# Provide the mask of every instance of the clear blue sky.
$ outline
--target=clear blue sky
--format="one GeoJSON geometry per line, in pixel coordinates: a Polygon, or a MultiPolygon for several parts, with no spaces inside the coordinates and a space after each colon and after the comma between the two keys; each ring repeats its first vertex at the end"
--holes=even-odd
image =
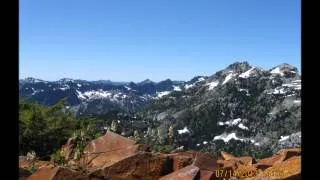
{"type": "Polygon", "coordinates": [[[288,63],[300,68],[301,64],[300,25],[300,0],[158,0],[20,0],[20,78],[33,77],[48,80],[57,80],[63,77],[90,80],[109,79],[115,81],[140,81],[147,78],[157,81],[169,78],[176,80],[188,80],[197,75],[211,75],[236,61],[246,60],[252,65],[267,69],[282,63],[288,63]]]}

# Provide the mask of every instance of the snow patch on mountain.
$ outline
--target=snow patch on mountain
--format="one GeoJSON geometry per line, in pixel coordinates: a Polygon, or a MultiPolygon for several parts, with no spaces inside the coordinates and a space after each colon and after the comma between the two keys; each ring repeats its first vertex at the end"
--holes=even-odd
{"type": "Polygon", "coordinates": [[[237,75],[232,73],[234,72],[230,71],[230,72],[226,77],[222,84],[226,84],[228,82],[235,76],[237,75]]]}
{"type": "Polygon", "coordinates": [[[241,123],[238,125],[239,128],[244,130],[248,130],[249,128],[245,126],[241,123]]]}
{"type": "Polygon", "coordinates": [[[81,99],[86,99],[86,98],[80,91],[76,90],[78,98],[81,99]]]}
{"type": "Polygon", "coordinates": [[[297,104],[301,103],[301,100],[294,100],[293,103],[297,103],[297,104]]]}
{"type": "Polygon", "coordinates": [[[239,91],[242,92],[242,91],[246,92],[246,95],[249,96],[250,96],[249,91],[250,90],[246,89],[239,88],[239,91]]]}
{"type": "Polygon", "coordinates": [[[131,88],[127,86],[123,86],[128,90],[131,90],[131,88]]]}
{"type": "Polygon", "coordinates": [[[189,133],[190,132],[187,128],[187,127],[182,128],[184,129],[178,130],[177,129],[178,133],[179,134],[189,133]]]}
{"type": "Polygon", "coordinates": [[[113,94],[107,91],[104,91],[100,89],[101,90],[96,91],[92,90],[93,91],[87,91],[83,93],[86,96],[90,99],[94,99],[105,98],[110,98],[112,95],[113,94]]]}
{"type": "Polygon", "coordinates": [[[181,91],[181,88],[178,86],[173,86],[173,90],[176,91],[181,91]]]}
{"type": "Polygon", "coordinates": [[[160,98],[171,93],[171,91],[165,91],[161,92],[157,92],[157,98],[160,98]]]}
{"type": "Polygon", "coordinates": [[[218,125],[222,126],[223,125],[227,125],[231,126],[236,125],[243,120],[240,118],[235,118],[237,119],[233,119],[225,122],[218,122],[218,125]]]}
{"type": "Polygon", "coordinates": [[[254,68],[256,67],[252,67],[252,68],[245,72],[239,75],[239,77],[243,78],[247,78],[250,77],[251,73],[252,75],[252,70],[256,69],[254,68]]]}
{"type": "Polygon", "coordinates": [[[191,88],[195,86],[195,84],[187,84],[183,87],[185,87],[185,89],[187,89],[191,88]]]}
{"type": "Polygon", "coordinates": [[[271,93],[270,91],[266,94],[286,94],[287,92],[285,89],[285,88],[278,87],[272,90],[271,89],[271,93]]]}
{"type": "Polygon", "coordinates": [[[214,82],[207,83],[206,86],[209,86],[209,90],[213,90],[217,85],[218,87],[219,82],[218,81],[214,81],[214,82]]]}
{"type": "Polygon", "coordinates": [[[236,135],[236,133],[232,133],[228,134],[224,133],[220,135],[214,137],[214,141],[219,140],[223,140],[225,143],[230,141],[232,139],[242,141],[244,141],[244,139],[238,138],[236,135]]]}
{"type": "Polygon", "coordinates": [[[289,135],[287,136],[281,136],[279,141],[284,141],[288,139],[289,139],[290,136],[289,135]]]}
{"type": "Polygon", "coordinates": [[[281,70],[280,67],[277,67],[270,72],[272,74],[281,74],[279,75],[284,76],[284,74],[281,70]]]}
{"type": "Polygon", "coordinates": [[[70,87],[70,86],[66,84],[63,84],[65,85],[61,88],[58,88],[63,91],[64,91],[71,88],[70,87]]]}
{"type": "Polygon", "coordinates": [[[33,88],[31,88],[33,91],[32,95],[34,95],[39,92],[40,91],[38,91],[33,88]]]}
{"type": "Polygon", "coordinates": [[[301,82],[297,81],[292,81],[292,83],[284,84],[281,85],[284,87],[294,88],[296,90],[301,90],[301,82]]]}

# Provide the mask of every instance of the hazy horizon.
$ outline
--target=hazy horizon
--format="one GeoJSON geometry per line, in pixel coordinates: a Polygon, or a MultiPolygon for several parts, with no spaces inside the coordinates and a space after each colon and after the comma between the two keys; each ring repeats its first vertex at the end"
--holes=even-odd
{"type": "MultiPolygon", "coordinates": [[[[157,81],[156,81],[151,78],[146,77],[146,78],[137,81],[133,81],[129,79],[128,80],[124,80],[116,81],[112,79],[86,79],[66,77],[62,77],[55,79],[44,79],[40,77],[34,77],[30,76],[26,77],[19,77],[19,79],[32,78],[48,81],[58,81],[62,79],[69,79],[78,80],[95,81],[109,81],[122,83],[127,83],[132,82],[137,83],[141,82],[145,80],[150,80],[154,82],[160,82],[169,79],[173,81],[186,81],[190,80],[195,77],[198,76],[210,76],[223,69],[220,69],[215,72],[210,73],[212,74],[205,75],[199,74],[195,75],[192,77],[188,79],[184,80],[171,78],[167,78],[161,79],[157,81]]],[[[253,65],[248,62],[249,64],[250,65],[254,67],[261,68],[264,70],[269,70],[273,68],[278,65],[282,64],[286,64],[284,63],[281,63],[276,65],[269,68],[264,68],[259,66],[255,66],[253,65]]],[[[299,73],[301,73],[301,71],[298,66],[297,68],[299,73]]],[[[237,62],[243,62],[241,61],[234,61],[237,62]]],[[[289,64],[290,63],[285,63],[287,64],[289,64]]],[[[225,69],[227,67],[226,65],[225,69]]]]}
{"type": "Polygon", "coordinates": [[[129,1],[111,1],[98,0],[93,3],[89,1],[35,0],[30,1],[20,0],[19,16],[19,54],[20,58],[19,73],[19,78],[32,77],[50,81],[54,81],[63,78],[81,79],[90,81],[99,80],[110,80],[116,82],[140,82],[147,79],[157,82],[167,79],[187,81],[196,76],[209,76],[237,61],[248,61],[250,65],[268,69],[283,63],[287,63],[297,67],[301,72],[300,13],[301,6],[299,0],[285,0],[281,1],[271,0],[254,1],[250,0],[245,2],[227,0],[223,1],[215,1],[205,0],[200,2],[179,0],[171,1],[167,0],[150,2],[145,0],[129,1]]]}

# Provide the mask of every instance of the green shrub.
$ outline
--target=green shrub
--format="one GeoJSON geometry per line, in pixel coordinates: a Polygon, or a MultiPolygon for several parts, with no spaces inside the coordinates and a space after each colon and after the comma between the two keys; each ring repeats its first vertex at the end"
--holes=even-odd
{"type": "Polygon", "coordinates": [[[65,161],[65,157],[63,156],[62,155],[60,150],[57,151],[51,155],[51,161],[56,164],[63,166],[66,162],[65,161]]]}
{"type": "Polygon", "coordinates": [[[174,148],[170,145],[158,145],[156,148],[158,152],[165,153],[170,153],[174,148]]]}

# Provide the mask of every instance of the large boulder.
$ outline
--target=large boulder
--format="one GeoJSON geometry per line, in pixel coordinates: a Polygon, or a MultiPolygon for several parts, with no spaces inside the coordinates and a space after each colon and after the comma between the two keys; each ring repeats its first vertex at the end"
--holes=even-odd
{"type": "Polygon", "coordinates": [[[179,170],[167,175],[160,178],[159,180],[193,180],[198,179],[200,178],[199,167],[193,165],[189,165],[179,170]]]}
{"type": "Polygon", "coordinates": [[[122,180],[152,180],[159,179],[160,177],[172,172],[172,160],[168,156],[160,154],[154,154],[147,152],[140,152],[134,155],[133,155],[111,165],[109,165],[100,169],[96,170],[89,175],[90,179],[99,179],[105,178],[103,179],[122,180]]]}
{"type": "Polygon", "coordinates": [[[134,155],[139,152],[144,152],[149,150],[148,146],[139,144],[132,140],[111,132],[107,132],[105,135],[96,139],[91,141],[84,149],[84,156],[80,159],[81,164],[86,164],[91,169],[96,169],[111,165],[122,160],[134,155]]]}
{"type": "Polygon", "coordinates": [[[213,156],[208,153],[199,153],[197,157],[195,159],[193,163],[193,165],[199,167],[201,171],[202,170],[212,171],[213,172],[218,169],[219,165],[217,163],[217,159],[213,157],[213,156]]]}
{"type": "Polygon", "coordinates": [[[214,180],[215,178],[215,172],[204,170],[200,170],[200,180],[214,180]]]}
{"type": "Polygon", "coordinates": [[[297,157],[293,157],[285,161],[275,165],[265,170],[263,173],[266,176],[270,176],[276,178],[278,178],[284,180],[297,180],[301,179],[301,156],[295,156],[297,157]]]}
{"type": "Polygon", "coordinates": [[[242,157],[238,157],[228,158],[228,160],[217,160],[217,163],[221,169],[228,170],[235,170],[241,166],[251,166],[256,163],[256,160],[253,158],[249,156],[244,156],[242,157]]]}
{"type": "Polygon", "coordinates": [[[27,179],[30,180],[70,180],[88,180],[88,179],[85,174],[82,174],[79,172],[74,171],[67,168],[60,167],[46,166],[44,167],[43,167],[38,170],[27,179]]]}
{"type": "Polygon", "coordinates": [[[112,132],[108,131],[105,135],[93,140],[85,147],[84,152],[85,153],[96,153],[113,152],[119,150],[125,149],[129,149],[132,150],[131,147],[133,147],[138,146],[135,141],[132,140],[112,132]]]}
{"type": "Polygon", "coordinates": [[[291,158],[285,161],[278,163],[271,167],[266,169],[266,170],[259,174],[257,176],[246,180],[272,180],[276,179],[281,180],[300,180],[301,178],[301,156],[294,156],[296,157],[291,157],[291,158]]]}
{"type": "Polygon", "coordinates": [[[299,148],[294,148],[290,149],[283,149],[277,152],[278,153],[270,157],[262,159],[256,164],[254,165],[256,168],[264,170],[268,168],[273,166],[274,165],[281,163],[286,160],[292,157],[297,156],[301,154],[301,149],[299,148]]]}
{"type": "Polygon", "coordinates": [[[185,167],[192,164],[196,156],[196,152],[181,152],[177,153],[171,154],[166,155],[171,159],[172,159],[173,165],[173,171],[176,171],[185,167]]]}

